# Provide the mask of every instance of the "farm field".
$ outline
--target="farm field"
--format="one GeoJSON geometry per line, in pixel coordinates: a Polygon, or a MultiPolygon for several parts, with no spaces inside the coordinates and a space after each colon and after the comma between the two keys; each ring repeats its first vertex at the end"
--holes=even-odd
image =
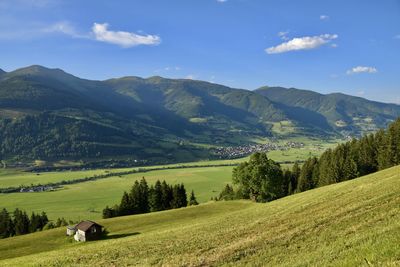
{"type": "Polygon", "coordinates": [[[198,201],[203,202],[210,200],[211,197],[217,196],[225,184],[231,182],[231,174],[233,166],[189,168],[153,171],[113,177],[75,184],[65,185],[62,189],[51,192],[19,193],[0,194],[0,201],[2,207],[12,210],[18,207],[30,212],[46,211],[50,219],[55,219],[59,217],[64,217],[68,220],[91,219],[98,219],[102,216],[101,211],[107,205],[111,206],[119,202],[124,191],[129,190],[135,181],[145,177],[149,184],[153,184],[157,179],[164,180],[171,184],[180,183],[184,183],[188,192],[194,190],[198,201]]]}
{"type": "MultiPolygon", "coordinates": [[[[102,169],[75,171],[64,171],[42,172],[38,173],[12,169],[0,169],[0,188],[25,186],[50,183],[55,182],[66,181],[110,173],[123,172],[128,172],[133,170],[142,169],[165,168],[186,167],[207,166],[235,164],[248,160],[249,156],[244,158],[221,160],[200,161],[174,164],[149,166],[129,168],[102,169]]],[[[292,141],[305,142],[305,148],[293,148],[283,151],[270,151],[268,154],[270,158],[278,162],[297,161],[301,161],[306,159],[311,156],[319,156],[325,149],[336,145],[338,141],[327,142],[323,143],[316,141],[311,141],[307,139],[295,139],[292,141]]]]}
{"type": "Polygon", "coordinates": [[[122,217],[97,221],[107,228],[110,233],[108,239],[94,242],[77,243],[65,237],[64,228],[56,229],[12,238],[0,241],[0,266],[40,265],[53,266],[78,265],[84,266],[141,265],[179,265],[272,266],[397,266],[400,262],[400,170],[398,166],[367,176],[297,194],[264,204],[245,201],[209,202],[198,206],[148,214],[122,217]],[[84,250],[92,253],[78,253],[84,250]]]}
{"type": "MultiPolygon", "coordinates": [[[[238,159],[205,161],[164,165],[140,167],[142,169],[167,168],[173,169],[158,170],[110,177],[93,181],[64,185],[61,189],[51,192],[19,193],[0,194],[1,206],[11,210],[21,208],[29,212],[38,212],[45,211],[52,220],[62,216],[68,220],[91,219],[98,219],[102,216],[101,211],[107,205],[111,206],[119,202],[123,192],[130,189],[135,180],[145,177],[149,184],[153,184],[157,180],[165,180],[170,184],[184,183],[188,193],[193,189],[199,202],[205,202],[218,195],[224,185],[231,182],[231,174],[234,166],[217,166],[219,165],[236,164],[248,160],[248,157],[238,159]],[[211,167],[192,167],[194,166],[213,166],[211,167]],[[186,167],[174,169],[176,167],[186,167]]],[[[15,186],[64,181],[104,174],[131,171],[139,168],[122,168],[120,169],[102,169],[79,171],[68,171],[35,173],[6,169],[0,170],[0,188],[15,186]]],[[[269,152],[269,156],[276,161],[290,161],[303,160],[311,156],[318,155],[323,151],[314,143],[309,143],[303,148],[269,152]]],[[[290,167],[290,163],[285,166],[290,167]]]]}

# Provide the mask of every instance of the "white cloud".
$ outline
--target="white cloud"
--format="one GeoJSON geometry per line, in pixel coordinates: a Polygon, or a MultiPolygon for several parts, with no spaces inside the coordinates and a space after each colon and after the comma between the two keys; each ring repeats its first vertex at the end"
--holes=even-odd
{"type": "Polygon", "coordinates": [[[354,67],[346,72],[348,75],[360,73],[376,73],[377,71],[378,70],[374,67],[362,66],[356,66],[358,67],[354,67]]]}
{"type": "Polygon", "coordinates": [[[67,21],[61,21],[63,22],[58,22],[54,24],[49,26],[42,29],[42,32],[49,33],[62,33],[70,36],[76,38],[89,38],[91,37],[87,34],[79,34],[71,24],[67,21]]]}
{"type": "Polygon", "coordinates": [[[228,1],[226,0],[217,0],[217,2],[222,3],[224,3],[228,1]]]}
{"type": "Polygon", "coordinates": [[[287,33],[288,35],[289,31],[280,31],[282,32],[278,32],[278,37],[282,38],[281,39],[286,41],[290,39],[287,37],[287,33]]]}
{"type": "Polygon", "coordinates": [[[269,54],[285,53],[285,52],[301,50],[308,50],[317,48],[323,45],[328,43],[332,40],[338,38],[338,35],[334,34],[324,34],[322,35],[309,37],[311,36],[309,36],[297,38],[294,38],[291,40],[278,45],[274,47],[271,47],[264,50],[269,54]]]}
{"type": "Polygon", "coordinates": [[[320,20],[329,20],[330,17],[327,15],[320,15],[320,20]]]}
{"type": "Polygon", "coordinates": [[[159,36],[155,35],[139,35],[131,32],[117,31],[112,31],[108,30],[109,25],[106,23],[101,24],[99,23],[94,23],[93,28],[92,26],[92,31],[97,41],[105,42],[118,45],[122,47],[127,48],[140,45],[156,45],[160,44],[161,40],[159,36]]]}

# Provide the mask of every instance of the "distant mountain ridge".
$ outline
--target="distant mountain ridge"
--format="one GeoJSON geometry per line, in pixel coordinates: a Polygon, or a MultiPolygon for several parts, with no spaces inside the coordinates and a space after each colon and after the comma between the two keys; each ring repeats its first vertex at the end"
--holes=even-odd
{"type": "Polygon", "coordinates": [[[129,156],[135,159],[152,158],[176,160],[187,160],[207,157],[208,152],[197,143],[207,144],[236,145],[251,142],[255,137],[278,136],[300,136],[357,135],[383,127],[400,115],[400,106],[375,102],[356,97],[339,94],[323,95],[310,91],[274,87],[270,88],[261,88],[254,91],[233,88],[208,82],[183,79],[168,79],[155,76],[146,79],[132,76],[99,81],[83,79],[67,73],[60,69],[51,69],[36,65],[9,72],[0,72],[0,158],[95,158],[129,156]]]}
{"type": "Polygon", "coordinates": [[[350,133],[355,133],[359,134],[366,131],[381,128],[385,125],[399,116],[399,110],[400,106],[395,104],[389,104],[372,101],[359,97],[347,95],[340,93],[333,93],[325,95],[311,91],[292,88],[272,87],[263,87],[254,91],[260,94],[275,102],[292,107],[301,108],[324,116],[331,127],[338,131],[344,130],[350,133]],[[373,128],[366,129],[366,124],[371,121],[375,123],[368,125],[373,128]]]}

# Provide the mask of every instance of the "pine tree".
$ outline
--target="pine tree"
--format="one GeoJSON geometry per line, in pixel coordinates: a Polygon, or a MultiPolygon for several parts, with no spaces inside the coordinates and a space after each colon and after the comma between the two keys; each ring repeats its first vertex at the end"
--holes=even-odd
{"type": "Polygon", "coordinates": [[[119,206],[119,216],[123,216],[131,214],[133,214],[132,211],[131,206],[131,199],[127,192],[124,192],[119,206]]]}
{"type": "Polygon", "coordinates": [[[292,169],[291,173],[290,182],[288,188],[288,193],[289,195],[294,193],[297,187],[298,180],[300,175],[301,169],[299,166],[298,162],[296,161],[293,166],[292,169]]]}
{"type": "Polygon", "coordinates": [[[167,184],[166,181],[163,181],[161,185],[162,191],[162,210],[172,209],[173,194],[173,190],[172,187],[167,184]]]}
{"type": "Polygon", "coordinates": [[[234,200],[236,196],[235,197],[235,193],[233,187],[228,184],[226,184],[226,185],[219,195],[218,199],[216,200],[234,200]]]}
{"type": "Polygon", "coordinates": [[[127,199],[127,206],[126,208],[128,212],[127,214],[140,214],[141,212],[140,206],[141,200],[141,187],[139,181],[136,180],[133,185],[127,199]]]}
{"type": "Polygon", "coordinates": [[[179,185],[174,185],[173,189],[173,193],[172,208],[177,208],[186,207],[187,205],[187,198],[186,191],[182,183],[182,185],[177,184],[179,185]]]}
{"type": "Polygon", "coordinates": [[[309,158],[304,164],[301,170],[300,175],[298,182],[297,192],[301,192],[314,188],[315,186],[314,182],[315,178],[315,170],[318,166],[318,162],[317,158],[313,157],[314,158],[309,158]]]}
{"type": "Polygon", "coordinates": [[[30,232],[36,232],[37,230],[41,230],[40,223],[41,225],[40,216],[41,215],[36,215],[33,211],[30,218],[30,232]]]}
{"type": "Polygon", "coordinates": [[[9,213],[4,207],[3,209],[0,213],[0,238],[6,238],[12,236],[14,231],[13,222],[9,213]]]}
{"type": "Polygon", "coordinates": [[[162,198],[162,185],[160,181],[158,180],[157,180],[154,186],[149,191],[149,201],[150,209],[152,212],[155,211],[159,211],[163,209],[162,198]]]}
{"type": "Polygon", "coordinates": [[[194,205],[198,205],[199,203],[197,202],[193,189],[191,192],[189,203],[190,206],[194,205]]]}
{"type": "Polygon", "coordinates": [[[149,204],[149,188],[147,183],[144,177],[143,177],[140,182],[139,187],[139,201],[138,205],[139,209],[139,213],[146,213],[150,211],[149,204]]]}
{"type": "Polygon", "coordinates": [[[40,222],[39,226],[40,230],[43,230],[43,228],[49,221],[49,220],[46,213],[44,212],[42,212],[40,216],[40,222]]]}
{"type": "Polygon", "coordinates": [[[15,231],[15,235],[21,235],[29,233],[29,229],[30,225],[29,217],[27,216],[26,212],[22,211],[17,208],[14,212],[14,223],[13,221],[15,231]]]}

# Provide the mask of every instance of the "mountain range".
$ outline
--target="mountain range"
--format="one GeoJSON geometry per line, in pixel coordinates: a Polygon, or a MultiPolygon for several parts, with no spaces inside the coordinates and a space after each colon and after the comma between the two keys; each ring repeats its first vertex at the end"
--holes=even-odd
{"type": "Polygon", "coordinates": [[[208,157],[209,153],[205,145],[235,145],[248,143],[256,137],[274,137],[281,138],[297,136],[309,136],[318,137],[350,135],[357,136],[384,127],[400,115],[400,105],[375,102],[357,97],[337,93],[325,95],[310,91],[292,88],[272,87],[263,87],[252,91],[232,88],[214,83],[184,79],[168,79],[160,77],[141,78],[132,76],[99,81],[78,78],[59,69],[51,69],[36,65],[9,72],[0,71],[0,156],[4,159],[51,159],[124,157],[128,156],[134,159],[146,159],[189,160],[208,157]]]}

